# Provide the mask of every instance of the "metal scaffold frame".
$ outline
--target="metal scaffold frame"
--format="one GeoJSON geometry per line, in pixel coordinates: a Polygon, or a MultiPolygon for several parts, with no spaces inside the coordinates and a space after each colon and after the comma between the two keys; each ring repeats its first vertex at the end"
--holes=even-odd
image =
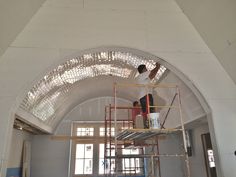
{"type": "MultiPolygon", "coordinates": [[[[105,161],[108,165],[109,169],[104,165],[105,176],[137,176],[136,171],[137,168],[143,168],[143,173],[147,174],[144,176],[156,177],[154,176],[161,177],[161,164],[160,157],[180,157],[184,158],[186,168],[185,173],[185,177],[190,177],[190,170],[188,154],[187,149],[187,144],[184,124],[181,106],[180,91],[177,85],[173,84],[159,85],[152,84],[146,85],[138,84],[134,84],[114,83],[114,105],[112,106],[110,105],[105,108],[105,137],[104,141],[105,147],[104,149],[105,161]],[[138,129],[133,128],[134,123],[131,117],[131,111],[135,108],[124,106],[117,106],[117,90],[122,87],[124,88],[135,87],[145,87],[146,91],[149,88],[159,88],[174,89],[175,93],[170,105],[155,105],[153,106],[147,105],[147,112],[149,115],[149,108],[153,107],[156,108],[164,108],[168,109],[160,128],[138,129]],[[182,132],[183,142],[183,153],[179,154],[159,154],[159,141],[166,136],[170,134],[176,133],[177,132],[182,132]],[[121,168],[121,163],[120,163],[122,159],[143,159],[142,164],[145,164],[145,159],[149,159],[151,170],[145,173],[145,167],[138,167],[134,169],[127,169],[127,171],[121,168]],[[171,109],[177,109],[179,114],[180,122],[180,128],[165,128],[164,125],[165,124],[171,109]],[[131,147],[135,148],[139,148],[141,153],[137,154],[126,155],[119,153],[127,144],[131,147]],[[117,112],[120,110],[127,110],[127,115],[123,118],[117,117],[117,112]],[[151,147],[152,151],[148,155],[143,148],[144,147],[151,147]],[[125,130],[121,130],[121,125],[127,125],[125,130]],[[172,106],[176,98],[177,100],[177,106],[172,106]],[[114,136],[112,136],[112,127],[114,127],[114,136]],[[112,170],[112,163],[115,163],[112,170]]],[[[150,119],[149,122],[150,125],[150,119]]]]}

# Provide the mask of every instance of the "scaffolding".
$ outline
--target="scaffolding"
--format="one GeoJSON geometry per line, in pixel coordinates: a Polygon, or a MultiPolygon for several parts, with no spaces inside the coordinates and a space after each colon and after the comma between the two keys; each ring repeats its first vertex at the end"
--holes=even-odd
{"type": "Polygon", "coordinates": [[[152,84],[148,85],[132,84],[114,83],[114,105],[105,106],[105,137],[104,141],[105,146],[104,151],[104,168],[105,176],[139,176],[143,174],[148,177],[162,177],[161,168],[161,158],[166,157],[178,157],[183,159],[185,168],[183,176],[190,177],[190,171],[185,130],[181,106],[180,91],[177,85],[172,84],[164,85],[156,85],[152,84]],[[166,113],[163,117],[159,127],[158,128],[150,126],[151,123],[149,118],[149,127],[148,129],[140,128],[134,126],[135,122],[132,116],[132,111],[137,108],[117,105],[117,91],[121,88],[132,88],[145,87],[146,91],[150,88],[157,89],[161,88],[166,89],[174,89],[172,100],[166,105],[157,105],[151,106],[147,104],[147,114],[151,113],[149,108],[153,107],[156,109],[167,109],[166,113]],[[159,144],[161,140],[172,134],[175,134],[179,132],[181,134],[183,141],[181,153],[171,154],[166,153],[160,154],[159,144]],[[177,110],[180,123],[173,128],[165,128],[171,109],[175,109],[177,110]],[[123,151],[129,149],[136,149],[136,153],[124,154],[123,151]],[[174,106],[174,102],[178,103],[174,106]],[[148,147],[150,151],[146,151],[148,147]]]}

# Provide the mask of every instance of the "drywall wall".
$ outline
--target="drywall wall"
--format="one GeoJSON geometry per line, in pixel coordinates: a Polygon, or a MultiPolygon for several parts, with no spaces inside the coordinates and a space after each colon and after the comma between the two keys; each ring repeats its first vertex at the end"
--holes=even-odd
{"type": "Polygon", "coordinates": [[[174,0],[151,0],[147,1],[143,0],[90,0],[86,1],[48,0],[17,37],[10,47],[5,52],[1,57],[0,62],[0,79],[1,83],[0,92],[0,110],[1,114],[0,123],[0,132],[2,144],[0,144],[1,171],[1,175],[4,173],[8,159],[9,140],[12,135],[7,131],[12,128],[14,111],[12,108],[20,102],[23,94],[32,88],[33,84],[40,79],[57,65],[67,60],[66,55],[92,48],[117,45],[127,47],[126,50],[134,52],[148,52],[154,55],[164,58],[166,62],[172,65],[188,76],[189,80],[201,93],[210,107],[212,112],[212,120],[209,125],[211,133],[215,133],[216,140],[214,144],[218,149],[218,153],[220,161],[220,169],[224,170],[221,176],[233,177],[236,173],[236,162],[234,154],[236,143],[231,140],[235,138],[236,112],[235,108],[236,102],[236,87],[232,80],[206,45],[200,36],[181,9],[177,5],[174,0]]]}
{"type": "MultiPolygon", "coordinates": [[[[32,177],[64,177],[68,176],[69,171],[70,151],[70,140],[52,140],[50,135],[38,135],[34,137],[32,143],[32,162],[31,167],[32,171],[31,173],[32,177]]],[[[71,125],[73,121],[104,121],[105,112],[105,106],[113,103],[113,97],[103,97],[101,98],[97,98],[89,100],[74,108],[65,118],[60,124],[57,128],[55,135],[64,135],[71,136],[71,125]]],[[[131,102],[123,99],[118,99],[117,103],[125,106],[133,104],[131,102]]]]}
{"type": "Polygon", "coordinates": [[[7,173],[7,177],[13,176],[13,175],[17,177],[19,176],[20,177],[21,175],[23,155],[23,145],[24,141],[28,141],[31,142],[32,140],[32,134],[27,133],[27,132],[15,129],[13,129],[11,143],[10,153],[10,157],[8,162],[7,173]]]}
{"type": "Polygon", "coordinates": [[[51,140],[50,136],[42,135],[37,135],[39,136],[34,136],[32,143],[32,156],[31,173],[31,177],[66,177],[67,175],[68,169],[69,149],[69,142],[67,141],[57,141],[51,140]]]}
{"type": "MultiPolygon", "coordinates": [[[[114,105],[114,98],[112,97],[104,97],[100,98],[96,98],[88,100],[81,104],[75,107],[65,118],[65,119],[70,120],[90,121],[104,121],[105,115],[105,107],[110,105],[114,105]]],[[[117,105],[130,106],[132,106],[132,101],[117,98],[117,105]]],[[[117,117],[118,118],[125,114],[126,110],[118,110],[117,117]]]]}
{"type": "MultiPolygon", "coordinates": [[[[172,72],[170,72],[161,80],[160,85],[177,85],[179,89],[179,94],[177,89],[175,88],[157,88],[156,90],[156,94],[157,94],[165,100],[165,104],[166,106],[170,106],[173,100],[173,105],[171,106],[175,106],[182,109],[182,117],[184,122],[187,123],[201,119],[202,119],[204,116],[206,120],[206,113],[199,101],[195,95],[182,80],[172,72]]],[[[181,119],[179,111],[180,110],[173,107],[169,110],[168,108],[162,108],[160,111],[160,116],[162,123],[165,121],[165,127],[167,128],[171,128],[182,125],[181,124],[181,119]]],[[[160,106],[159,100],[155,100],[159,106],[160,106]]]]}
{"type": "MultiPolygon", "coordinates": [[[[64,177],[68,175],[69,164],[73,162],[70,161],[70,144],[69,140],[52,140],[50,136],[44,135],[34,136],[32,143],[32,163],[31,165],[32,169],[31,173],[32,177],[64,177]]],[[[103,97],[90,100],[82,104],[83,110],[82,114],[80,112],[81,107],[79,106],[75,108],[72,112],[67,115],[65,119],[61,122],[56,131],[56,135],[71,135],[71,123],[77,119],[80,120],[80,116],[82,115],[88,118],[96,113],[97,113],[98,109],[104,108],[105,105],[110,103],[111,97],[103,97]],[[98,107],[98,103],[104,103],[98,107]]],[[[193,155],[190,159],[191,169],[193,177],[199,177],[198,174],[202,174],[202,177],[206,177],[205,173],[202,149],[200,141],[202,137],[198,136],[202,133],[208,132],[208,128],[207,125],[203,125],[192,128],[193,151],[193,155]]],[[[161,164],[162,174],[168,176],[183,177],[183,171],[185,167],[183,161],[179,158],[171,158],[162,158],[161,164]]],[[[166,154],[164,153],[175,154],[181,152],[182,142],[181,134],[177,135],[170,135],[168,139],[160,140],[160,153],[166,154]]],[[[125,106],[127,101],[123,100],[123,103],[125,106]]],[[[98,120],[100,120],[98,116],[98,120]]]]}
{"type": "Polygon", "coordinates": [[[207,177],[207,173],[205,163],[203,148],[201,137],[202,134],[209,133],[209,129],[208,124],[203,124],[200,126],[198,126],[192,129],[191,130],[191,136],[190,138],[192,146],[192,153],[193,153],[191,157],[189,157],[189,159],[191,166],[190,165],[191,172],[191,176],[194,177],[199,177],[199,176],[203,177],[207,177]]]}
{"type": "Polygon", "coordinates": [[[0,57],[4,52],[10,45],[15,39],[18,34],[22,31],[25,26],[29,21],[34,14],[39,8],[45,0],[25,0],[19,1],[15,0],[11,1],[7,1],[1,0],[0,3],[0,27],[1,25],[0,32],[0,57]]]}
{"type": "Polygon", "coordinates": [[[236,1],[232,0],[223,1],[221,0],[208,1],[196,0],[176,0],[176,1],[180,7],[200,34],[208,46],[216,56],[226,71],[231,77],[236,84],[236,59],[235,61],[236,55],[236,24],[235,20],[236,16],[236,1]]]}

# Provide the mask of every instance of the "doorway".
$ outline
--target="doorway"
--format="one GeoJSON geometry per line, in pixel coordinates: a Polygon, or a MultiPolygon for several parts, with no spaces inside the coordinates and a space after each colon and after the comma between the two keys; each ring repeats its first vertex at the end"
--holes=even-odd
{"type": "Polygon", "coordinates": [[[211,141],[210,134],[211,133],[205,133],[207,134],[202,134],[201,136],[203,147],[205,162],[205,163],[207,174],[208,177],[217,177],[216,170],[214,155],[214,154],[211,141]]]}

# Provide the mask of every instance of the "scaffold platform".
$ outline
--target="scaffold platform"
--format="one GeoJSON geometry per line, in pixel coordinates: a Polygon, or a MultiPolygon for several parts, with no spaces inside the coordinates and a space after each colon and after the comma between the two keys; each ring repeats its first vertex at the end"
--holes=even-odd
{"type": "Polygon", "coordinates": [[[117,138],[117,140],[145,140],[152,137],[159,135],[175,133],[179,131],[179,132],[183,130],[181,129],[126,129],[121,132],[116,136],[117,138]]]}

